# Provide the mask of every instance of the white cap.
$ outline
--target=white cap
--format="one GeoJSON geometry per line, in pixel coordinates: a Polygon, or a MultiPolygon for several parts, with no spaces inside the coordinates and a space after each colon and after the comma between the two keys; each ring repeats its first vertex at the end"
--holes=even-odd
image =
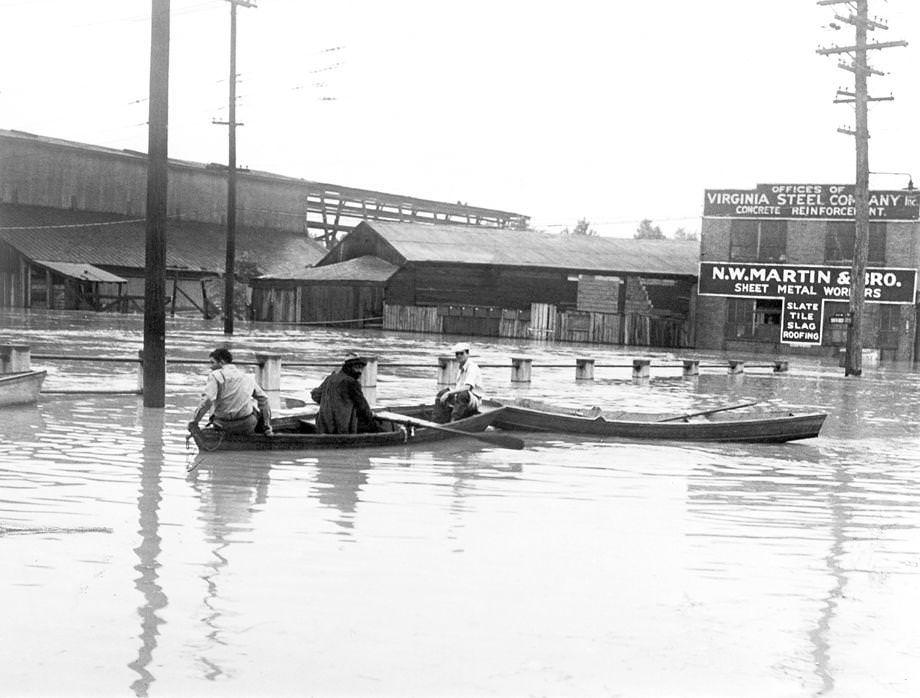
{"type": "Polygon", "coordinates": [[[453,349],[452,350],[455,354],[461,352],[470,352],[470,344],[466,342],[460,342],[453,345],[453,349]]]}

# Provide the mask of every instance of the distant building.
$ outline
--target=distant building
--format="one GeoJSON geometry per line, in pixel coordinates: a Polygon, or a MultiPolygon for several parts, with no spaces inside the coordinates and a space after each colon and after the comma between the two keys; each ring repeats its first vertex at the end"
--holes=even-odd
{"type": "Polygon", "coordinates": [[[619,239],[597,237],[548,235],[529,231],[505,231],[501,236],[479,228],[450,225],[368,221],[361,223],[313,267],[288,276],[267,275],[251,280],[254,317],[258,320],[305,323],[378,323],[385,329],[669,347],[692,346],[693,301],[699,255],[699,242],[619,239]]]}
{"type": "MultiPolygon", "coordinates": [[[[137,311],[142,305],[145,257],[146,153],[113,149],[0,129],[0,306],[137,311]]],[[[441,221],[488,228],[495,234],[527,226],[527,217],[512,212],[416,198],[241,169],[237,181],[237,271],[278,275],[292,273],[316,262],[336,240],[363,219],[441,221]]],[[[212,313],[211,301],[223,297],[221,276],[225,268],[226,166],[170,159],[168,175],[167,288],[172,308],[212,313]]]]}
{"type": "MultiPolygon", "coordinates": [[[[849,278],[856,234],[853,185],[801,184],[761,184],[751,190],[707,190],[705,194],[696,329],[697,348],[774,354],[797,353],[835,357],[845,349],[849,318],[849,278]]],[[[911,190],[871,191],[866,305],[861,327],[864,347],[877,351],[882,360],[910,360],[918,356],[916,275],[920,262],[918,215],[920,208],[920,192],[911,190]]]]}

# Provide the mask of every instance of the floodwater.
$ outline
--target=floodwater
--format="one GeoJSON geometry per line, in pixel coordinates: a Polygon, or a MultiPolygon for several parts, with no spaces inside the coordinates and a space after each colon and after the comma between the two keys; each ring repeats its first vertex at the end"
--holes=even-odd
{"type": "MultiPolygon", "coordinates": [[[[471,439],[367,452],[204,454],[186,448],[185,430],[207,367],[169,364],[166,409],[146,409],[138,396],[100,393],[135,388],[137,364],[76,360],[80,357],[135,357],[143,342],[141,317],[7,312],[0,314],[0,343],[29,343],[34,352],[75,358],[32,361],[50,372],[37,406],[0,409],[0,610],[0,693],[6,696],[841,696],[914,696],[920,692],[920,520],[920,375],[910,366],[867,368],[861,378],[844,378],[836,365],[791,356],[788,375],[751,367],[742,377],[707,367],[697,379],[653,368],[650,382],[633,383],[628,369],[597,368],[595,382],[574,382],[574,357],[627,364],[642,352],[598,346],[474,341],[492,396],[531,398],[612,410],[689,411],[758,400],[758,407],[825,411],[830,415],[820,438],[783,445],[731,445],[621,442],[553,435],[526,435],[523,451],[502,450],[471,439]],[[533,356],[533,383],[511,386],[511,356],[533,356]]],[[[380,356],[378,403],[421,402],[435,393],[436,359],[456,337],[243,325],[228,343],[242,361],[258,350],[278,351],[297,361],[335,363],[351,347],[380,356]]],[[[224,339],[220,322],[187,319],[168,321],[168,357],[199,360],[224,339]]],[[[282,389],[300,396],[329,370],[320,366],[284,369],[282,389]]],[[[650,354],[655,362],[691,354],[650,354]]]]}

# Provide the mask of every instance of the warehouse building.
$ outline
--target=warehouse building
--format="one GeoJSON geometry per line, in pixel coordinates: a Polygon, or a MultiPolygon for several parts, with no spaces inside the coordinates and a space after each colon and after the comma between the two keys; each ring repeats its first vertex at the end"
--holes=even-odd
{"type": "Polygon", "coordinates": [[[550,235],[529,231],[505,231],[499,236],[485,229],[453,225],[365,221],[342,239],[316,266],[285,277],[267,275],[253,280],[253,309],[256,320],[302,323],[379,323],[384,329],[666,347],[692,347],[693,303],[700,243],[693,241],[619,239],[572,235],[550,235]]]}
{"type": "MultiPolygon", "coordinates": [[[[849,289],[855,238],[855,197],[853,185],[803,184],[760,184],[749,190],[709,190],[705,192],[695,336],[697,348],[776,354],[799,353],[817,356],[836,356],[845,351],[849,318],[849,289]]],[[[882,360],[912,361],[918,355],[916,277],[920,262],[918,218],[920,192],[909,190],[870,191],[870,220],[865,311],[861,321],[863,344],[882,360]]]]}

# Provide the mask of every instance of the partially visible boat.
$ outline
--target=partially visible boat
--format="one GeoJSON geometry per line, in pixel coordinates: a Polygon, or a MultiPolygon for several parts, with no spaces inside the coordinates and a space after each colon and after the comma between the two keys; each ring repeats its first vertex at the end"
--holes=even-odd
{"type": "MultiPolygon", "coordinates": [[[[475,415],[443,425],[420,425],[419,422],[430,420],[431,405],[387,408],[386,417],[378,417],[377,422],[381,431],[375,433],[355,434],[316,434],[314,410],[280,416],[272,419],[273,435],[255,434],[251,435],[231,434],[209,427],[192,429],[190,434],[200,451],[294,450],[369,448],[427,443],[462,437],[468,432],[472,437],[489,441],[489,436],[483,434],[502,410],[498,408],[486,409],[475,415]]],[[[493,438],[500,446],[507,437],[496,433],[493,438]]]]}
{"type": "MultiPolygon", "coordinates": [[[[708,412],[684,416],[678,415],[605,415],[598,410],[585,413],[549,406],[492,402],[504,408],[494,418],[493,426],[508,430],[549,432],[621,438],[635,440],[669,440],[673,441],[777,443],[817,437],[827,417],[826,413],[807,413],[783,412],[722,416],[716,419],[706,419],[708,412]]],[[[720,408],[709,412],[722,411],[727,408],[720,408]]]]}
{"type": "Polygon", "coordinates": [[[0,407],[35,403],[38,398],[42,384],[47,374],[46,370],[29,371],[0,374],[0,407]]]}

